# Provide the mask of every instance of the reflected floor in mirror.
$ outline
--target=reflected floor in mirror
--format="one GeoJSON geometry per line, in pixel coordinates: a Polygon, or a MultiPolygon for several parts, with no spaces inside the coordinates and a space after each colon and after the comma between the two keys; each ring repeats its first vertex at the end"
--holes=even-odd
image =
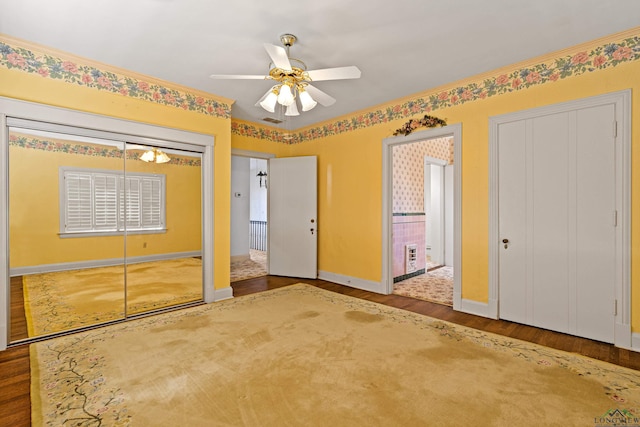
{"type": "MultiPolygon", "coordinates": [[[[123,266],[111,266],[69,271],[27,275],[20,280],[12,280],[12,287],[21,286],[24,316],[11,316],[17,318],[23,317],[26,324],[26,336],[24,331],[18,336],[12,332],[12,340],[24,339],[121,319],[125,317],[125,276],[123,266]]],[[[127,316],[195,301],[202,300],[202,261],[196,257],[175,259],[131,264],[127,266],[126,283],[126,294],[127,316]]],[[[11,304],[15,312],[17,304],[11,304]]]]}

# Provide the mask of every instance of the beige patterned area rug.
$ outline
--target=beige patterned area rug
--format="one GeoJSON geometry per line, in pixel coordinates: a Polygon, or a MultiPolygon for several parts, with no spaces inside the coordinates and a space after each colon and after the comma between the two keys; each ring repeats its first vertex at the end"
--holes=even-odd
{"type": "Polygon", "coordinates": [[[592,426],[597,418],[619,414],[640,417],[640,372],[596,360],[439,321],[421,315],[297,283],[292,286],[131,321],[31,345],[33,425],[118,426],[404,426],[428,425],[519,426],[529,425],[592,426]]]}
{"type": "Polygon", "coordinates": [[[394,284],[393,294],[405,296],[437,303],[449,306],[453,306],[453,267],[443,266],[426,273],[394,284]]]}
{"type": "Polygon", "coordinates": [[[267,274],[266,264],[267,253],[264,251],[260,251],[252,249],[250,251],[250,259],[243,261],[231,263],[230,280],[231,282],[235,282],[252,278],[266,276],[267,274]]]}

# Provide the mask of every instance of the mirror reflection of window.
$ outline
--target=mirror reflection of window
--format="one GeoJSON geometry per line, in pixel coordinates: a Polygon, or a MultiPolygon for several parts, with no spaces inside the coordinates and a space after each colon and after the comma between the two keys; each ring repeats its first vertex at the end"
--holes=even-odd
{"type": "Polygon", "coordinates": [[[160,147],[140,146],[109,138],[84,136],[9,126],[9,241],[11,288],[11,342],[124,319],[129,316],[177,305],[202,301],[202,268],[201,253],[202,231],[202,197],[201,154],[160,147]],[[161,153],[160,161],[149,161],[141,158],[145,152],[161,153]]]}
{"type": "Polygon", "coordinates": [[[12,340],[44,335],[124,318],[124,269],[121,264],[124,257],[124,235],[115,233],[89,233],[82,237],[71,237],[81,226],[99,232],[109,223],[111,213],[104,202],[109,183],[103,177],[92,182],[86,179],[86,175],[61,176],[61,170],[100,170],[123,174],[124,144],[120,142],[18,128],[9,128],[9,224],[10,270],[12,289],[12,340]],[[109,265],[99,280],[95,273],[96,268],[109,265]]]}

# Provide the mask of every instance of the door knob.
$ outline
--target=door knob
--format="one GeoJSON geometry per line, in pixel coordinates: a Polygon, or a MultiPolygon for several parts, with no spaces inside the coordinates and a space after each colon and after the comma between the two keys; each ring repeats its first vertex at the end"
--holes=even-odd
{"type": "Polygon", "coordinates": [[[508,247],[509,240],[507,239],[503,239],[502,242],[504,244],[504,248],[507,249],[508,247]]]}

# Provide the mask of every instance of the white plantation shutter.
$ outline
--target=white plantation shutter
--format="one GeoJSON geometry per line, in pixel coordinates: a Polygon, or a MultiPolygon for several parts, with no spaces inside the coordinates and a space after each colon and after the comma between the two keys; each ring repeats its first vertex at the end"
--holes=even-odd
{"type": "Polygon", "coordinates": [[[117,230],[118,208],[118,185],[116,174],[93,174],[93,189],[94,201],[93,205],[94,219],[94,230],[117,230]]]}
{"type": "Polygon", "coordinates": [[[141,223],[143,228],[159,228],[163,226],[162,203],[162,190],[163,186],[160,177],[152,177],[142,179],[141,203],[142,207],[141,223]]]}
{"type": "Polygon", "coordinates": [[[65,231],[79,231],[91,228],[93,224],[92,213],[92,206],[91,175],[83,173],[70,173],[65,175],[64,180],[64,184],[66,196],[65,223],[65,231]]]}
{"type": "Polygon", "coordinates": [[[96,232],[119,232],[125,230],[125,220],[127,231],[153,230],[163,230],[165,214],[165,176],[148,174],[125,175],[121,172],[84,170],[80,171],[63,168],[64,192],[61,196],[64,215],[64,224],[61,224],[61,233],[96,232]]]}
{"type": "Polygon", "coordinates": [[[122,176],[120,179],[120,188],[123,189],[120,193],[120,214],[119,218],[120,230],[124,229],[124,223],[126,218],[126,228],[129,230],[141,229],[141,225],[140,216],[141,216],[140,185],[141,178],[137,177],[127,177],[126,179],[122,176]]]}

